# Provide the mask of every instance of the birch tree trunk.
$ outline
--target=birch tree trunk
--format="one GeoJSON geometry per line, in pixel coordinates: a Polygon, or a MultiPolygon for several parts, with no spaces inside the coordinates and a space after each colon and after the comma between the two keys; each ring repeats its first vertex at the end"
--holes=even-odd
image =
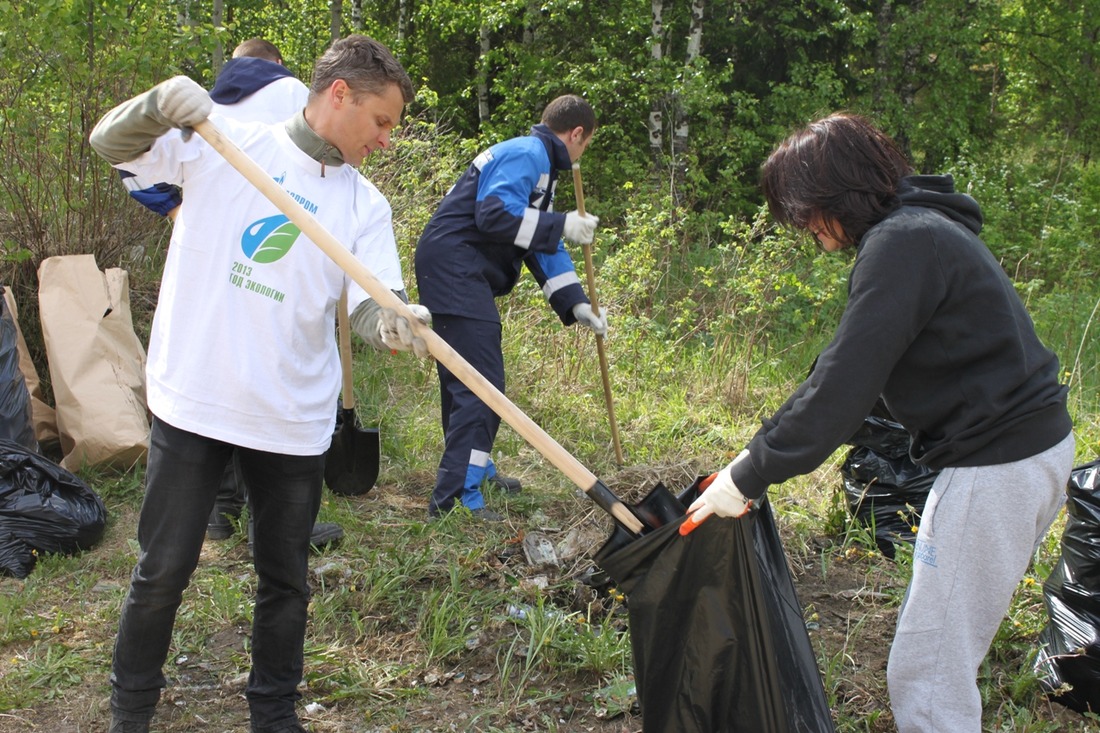
{"type": "MultiPolygon", "coordinates": [[[[878,33],[878,45],[875,52],[875,79],[872,96],[874,107],[878,110],[886,110],[896,106],[900,108],[896,113],[899,120],[910,120],[921,76],[918,70],[918,63],[923,50],[896,30],[895,25],[897,19],[894,0],[883,0],[876,11],[876,26],[878,33]]],[[[895,129],[893,137],[906,156],[911,156],[911,139],[906,125],[902,124],[895,129]]],[[[913,16],[920,12],[923,0],[914,0],[908,7],[913,16]]]]}
{"type": "Polygon", "coordinates": [[[889,30],[893,23],[894,19],[893,5],[891,0],[883,0],[876,12],[876,26],[878,42],[875,51],[875,62],[876,72],[873,77],[873,83],[872,100],[874,109],[881,110],[889,91],[889,30]]]}
{"type": "MultiPolygon", "coordinates": [[[[659,160],[663,147],[663,115],[661,109],[663,100],[658,94],[651,102],[651,108],[648,121],[649,136],[651,151],[655,160],[659,160]]],[[[652,17],[650,43],[650,54],[656,68],[664,56],[662,43],[663,35],[663,0],[651,0],[652,17]]]]}
{"type": "MultiPolygon", "coordinates": [[[[212,54],[212,70],[215,78],[217,77],[224,63],[225,52],[224,45],[219,36],[212,54]]],[[[211,22],[214,27],[219,27],[223,24],[224,8],[224,0],[213,0],[211,22]]]]}
{"type": "MultiPolygon", "coordinates": [[[[397,37],[399,49],[404,47],[408,32],[408,20],[411,0],[400,0],[398,7],[398,24],[397,37]]],[[[357,8],[361,5],[361,0],[354,0],[357,8]]],[[[358,28],[362,30],[362,20],[360,16],[358,28]]]]}
{"type": "MultiPolygon", "coordinates": [[[[705,0],[693,0],[691,6],[691,20],[685,62],[685,79],[692,73],[695,62],[699,57],[702,49],[703,29],[703,19],[705,7],[705,0]]],[[[675,106],[676,122],[673,143],[673,154],[681,153],[687,149],[689,138],[689,123],[683,108],[681,99],[678,94],[675,106]]]]}
{"type": "MultiPolygon", "coordinates": [[[[351,25],[353,30],[360,33],[364,30],[362,8],[362,0],[352,0],[351,17],[351,25]]],[[[405,1],[401,0],[399,8],[399,34],[404,31],[401,24],[404,20],[404,15],[406,11],[405,5],[405,1]]]]}
{"type": "Polygon", "coordinates": [[[480,49],[477,82],[478,110],[479,114],[479,124],[484,125],[488,120],[490,115],[488,78],[489,64],[489,54],[491,47],[490,27],[483,19],[479,28],[480,49]]]}
{"type": "Polygon", "coordinates": [[[343,0],[330,0],[330,37],[332,41],[336,41],[341,37],[342,23],[343,0]]]}
{"type": "Polygon", "coordinates": [[[523,30],[522,42],[525,47],[530,47],[533,43],[535,39],[536,27],[540,12],[540,0],[528,0],[525,12],[523,30]]]}
{"type": "Polygon", "coordinates": [[[191,2],[189,1],[182,3],[177,12],[177,27],[181,29],[191,27],[194,23],[191,18],[191,2]]]}

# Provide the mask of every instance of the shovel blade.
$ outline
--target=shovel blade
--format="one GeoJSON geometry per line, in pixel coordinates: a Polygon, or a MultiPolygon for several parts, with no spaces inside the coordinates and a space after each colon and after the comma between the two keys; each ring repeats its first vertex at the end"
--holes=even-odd
{"type": "Polygon", "coordinates": [[[325,455],[324,479],[330,490],[339,495],[364,495],[373,487],[378,477],[380,461],[380,443],[379,430],[375,428],[362,428],[358,424],[353,410],[341,410],[341,419],[329,449],[325,455]]]}
{"type": "MultiPolygon", "coordinates": [[[[648,534],[668,524],[677,523],[685,515],[687,503],[682,500],[690,489],[679,496],[675,495],[659,481],[641,501],[631,506],[632,512],[641,519],[646,529],[643,533],[648,534]]],[[[594,555],[595,563],[602,568],[602,561],[639,539],[620,526],[616,525],[607,541],[594,555]]],[[[607,582],[606,574],[601,571],[593,579],[593,584],[598,585],[607,582]]]]}

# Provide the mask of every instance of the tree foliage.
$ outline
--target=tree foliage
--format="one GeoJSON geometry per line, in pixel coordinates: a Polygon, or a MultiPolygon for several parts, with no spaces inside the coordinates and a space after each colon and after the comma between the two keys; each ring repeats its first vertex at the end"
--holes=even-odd
{"type": "MultiPolygon", "coordinates": [[[[650,299],[655,311],[674,303],[699,302],[699,272],[716,282],[735,273],[721,269],[746,244],[764,245],[771,233],[757,225],[759,166],[774,144],[797,125],[839,108],[870,114],[903,143],[920,171],[952,171],[987,207],[986,238],[1014,277],[1046,292],[1096,276],[1099,192],[1094,157],[1100,114],[1096,51],[1100,24],[1100,0],[373,0],[221,0],[218,24],[214,0],[45,0],[32,4],[0,0],[0,233],[11,272],[6,280],[33,290],[35,264],[50,254],[94,250],[105,264],[133,265],[134,252],[144,256],[155,286],[157,254],[166,233],[162,224],[129,203],[110,170],[88,151],[87,133],[105,109],[173,74],[184,73],[210,86],[218,57],[243,39],[260,35],[278,44],[290,69],[308,82],[313,61],[330,43],[333,25],[342,33],[365,32],[390,46],[409,70],[419,92],[410,117],[466,152],[527,131],[549,99],[564,92],[582,93],[597,110],[601,127],[583,162],[589,206],[606,224],[600,257],[629,272],[629,253],[653,268],[633,275],[670,295],[650,299]],[[651,113],[664,122],[659,147],[651,145],[651,113]],[[666,224],[644,226],[647,216],[666,224]]],[[[432,179],[452,180],[464,163],[441,157],[432,179]]],[[[409,205],[411,221],[421,221],[437,198],[409,205]]],[[[797,325],[801,316],[793,312],[773,314],[797,325]]],[[[777,266],[770,254],[759,262],[764,270],[777,266]]],[[[822,292],[809,294],[808,304],[828,300],[822,292]]],[[[646,314],[675,322],[677,314],[646,314]]],[[[815,288],[835,287],[830,277],[815,288]]]]}

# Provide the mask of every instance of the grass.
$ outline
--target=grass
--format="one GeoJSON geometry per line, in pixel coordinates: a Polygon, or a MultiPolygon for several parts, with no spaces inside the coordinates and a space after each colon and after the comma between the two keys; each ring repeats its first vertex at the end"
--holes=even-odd
{"type": "MultiPolygon", "coordinates": [[[[324,496],[320,520],[341,523],[347,538],[311,563],[313,590],[306,650],[306,700],[325,708],[310,714],[317,730],[424,730],[446,715],[458,730],[613,730],[614,711],[629,710],[630,642],[622,596],[596,591],[579,580],[590,563],[584,553],[551,570],[528,567],[521,548],[524,533],[543,532],[556,539],[579,532],[588,554],[598,548],[610,523],[573,485],[505,424],[492,456],[502,472],[524,480],[521,496],[490,495],[490,505],[510,518],[502,525],[480,525],[457,513],[431,525],[423,517],[441,446],[435,368],[408,355],[374,353],[357,343],[356,386],[360,421],[381,428],[383,461],[378,489],[363,497],[324,496]]],[[[614,293],[608,358],[626,465],[615,466],[594,345],[585,332],[561,327],[526,278],[513,296],[502,301],[509,395],[516,404],[623,498],[636,500],[658,480],[675,489],[726,463],[801,378],[828,337],[836,303],[825,309],[811,330],[774,328],[753,341],[732,333],[673,338],[614,293]]],[[[141,469],[130,473],[88,472],[83,475],[109,506],[111,522],[101,547],[75,557],[42,557],[27,580],[0,579],[0,731],[26,730],[31,709],[43,708],[80,731],[102,729],[114,627],[136,553],[134,521],[141,498],[141,469]]],[[[817,471],[772,489],[772,500],[809,622],[824,686],[840,733],[891,731],[883,668],[892,620],[904,594],[911,558],[903,547],[893,563],[878,553],[871,532],[849,526],[839,475],[843,449],[817,471]]],[[[248,666],[247,635],[255,580],[241,531],[230,541],[210,543],[181,608],[167,672],[181,691],[162,707],[169,730],[198,730],[202,719],[238,728],[243,704],[230,693],[198,710],[193,700],[210,686],[237,689],[248,666]]],[[[1058,558],[1061,521],[1046,540],[998,635],[980,681],[990,731],[1085,730],[1096,723],[1045,701],[1030,667],[1036,638],[1047,620],[1040,585],[1058,558]]],[[[1031,302],[1037,325],[1072,373],[1071,403],[1077,423],[1079,463],[1093,458],[1100,447],[1096,329],[1085,330],[1094,300],[1073,294],[1031,302]],[[1060,315],[1083,314],[1076,328],[1060,315]]]]}

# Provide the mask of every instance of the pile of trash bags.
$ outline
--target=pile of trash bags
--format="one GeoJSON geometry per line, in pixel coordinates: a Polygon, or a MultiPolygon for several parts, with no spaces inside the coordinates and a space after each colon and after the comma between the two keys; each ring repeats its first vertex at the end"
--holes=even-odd
{"type": "Polygon", "coordinates": [[[1067,492],[1067,519],[1061,542],[1062,556],[1044,584],[1044,600],[1050,620],[1039,636],[1039,649],[1035,663],[1035,671],[1044,690],[1051,699],[1079,712],[1100,712],[1100,459],[1073,469],[1067,492]]]}
{"type": "Polygon", "coordinates": [[[11,441],[0,440],[0,573],[24,579],[31,573],[40,554],[47,553],[71,554],[91,548],[102,538],[106,525],[107,513],[102,500],[80,479],[54,462],[11,441]]]}
{"type": "Polygon", "coordinates": [[[859,523],[873,530],[877,547],[887,558],[894,559],[896,543],[915,542],[915,531],[932,485],[939,472],[914,463],[909,456],[910,436],[903,426],[882,413],[882,407],[879,413],[867,417],[859,431],[846,442],[852,446],[840,469],[849,513],[859,523]]]}
{"type": "Polygon", "coordinates": [[[47,553],[70,554],[90,548],[101,539],[106,526],[107,514],[104,504],[91,488],[71,472],[41,455],[32,422],[31,397],[19,366],[18,331],[12,314],[0,298],[0,574],[23,578],[31,573],[40,554],[47,553]]]}

